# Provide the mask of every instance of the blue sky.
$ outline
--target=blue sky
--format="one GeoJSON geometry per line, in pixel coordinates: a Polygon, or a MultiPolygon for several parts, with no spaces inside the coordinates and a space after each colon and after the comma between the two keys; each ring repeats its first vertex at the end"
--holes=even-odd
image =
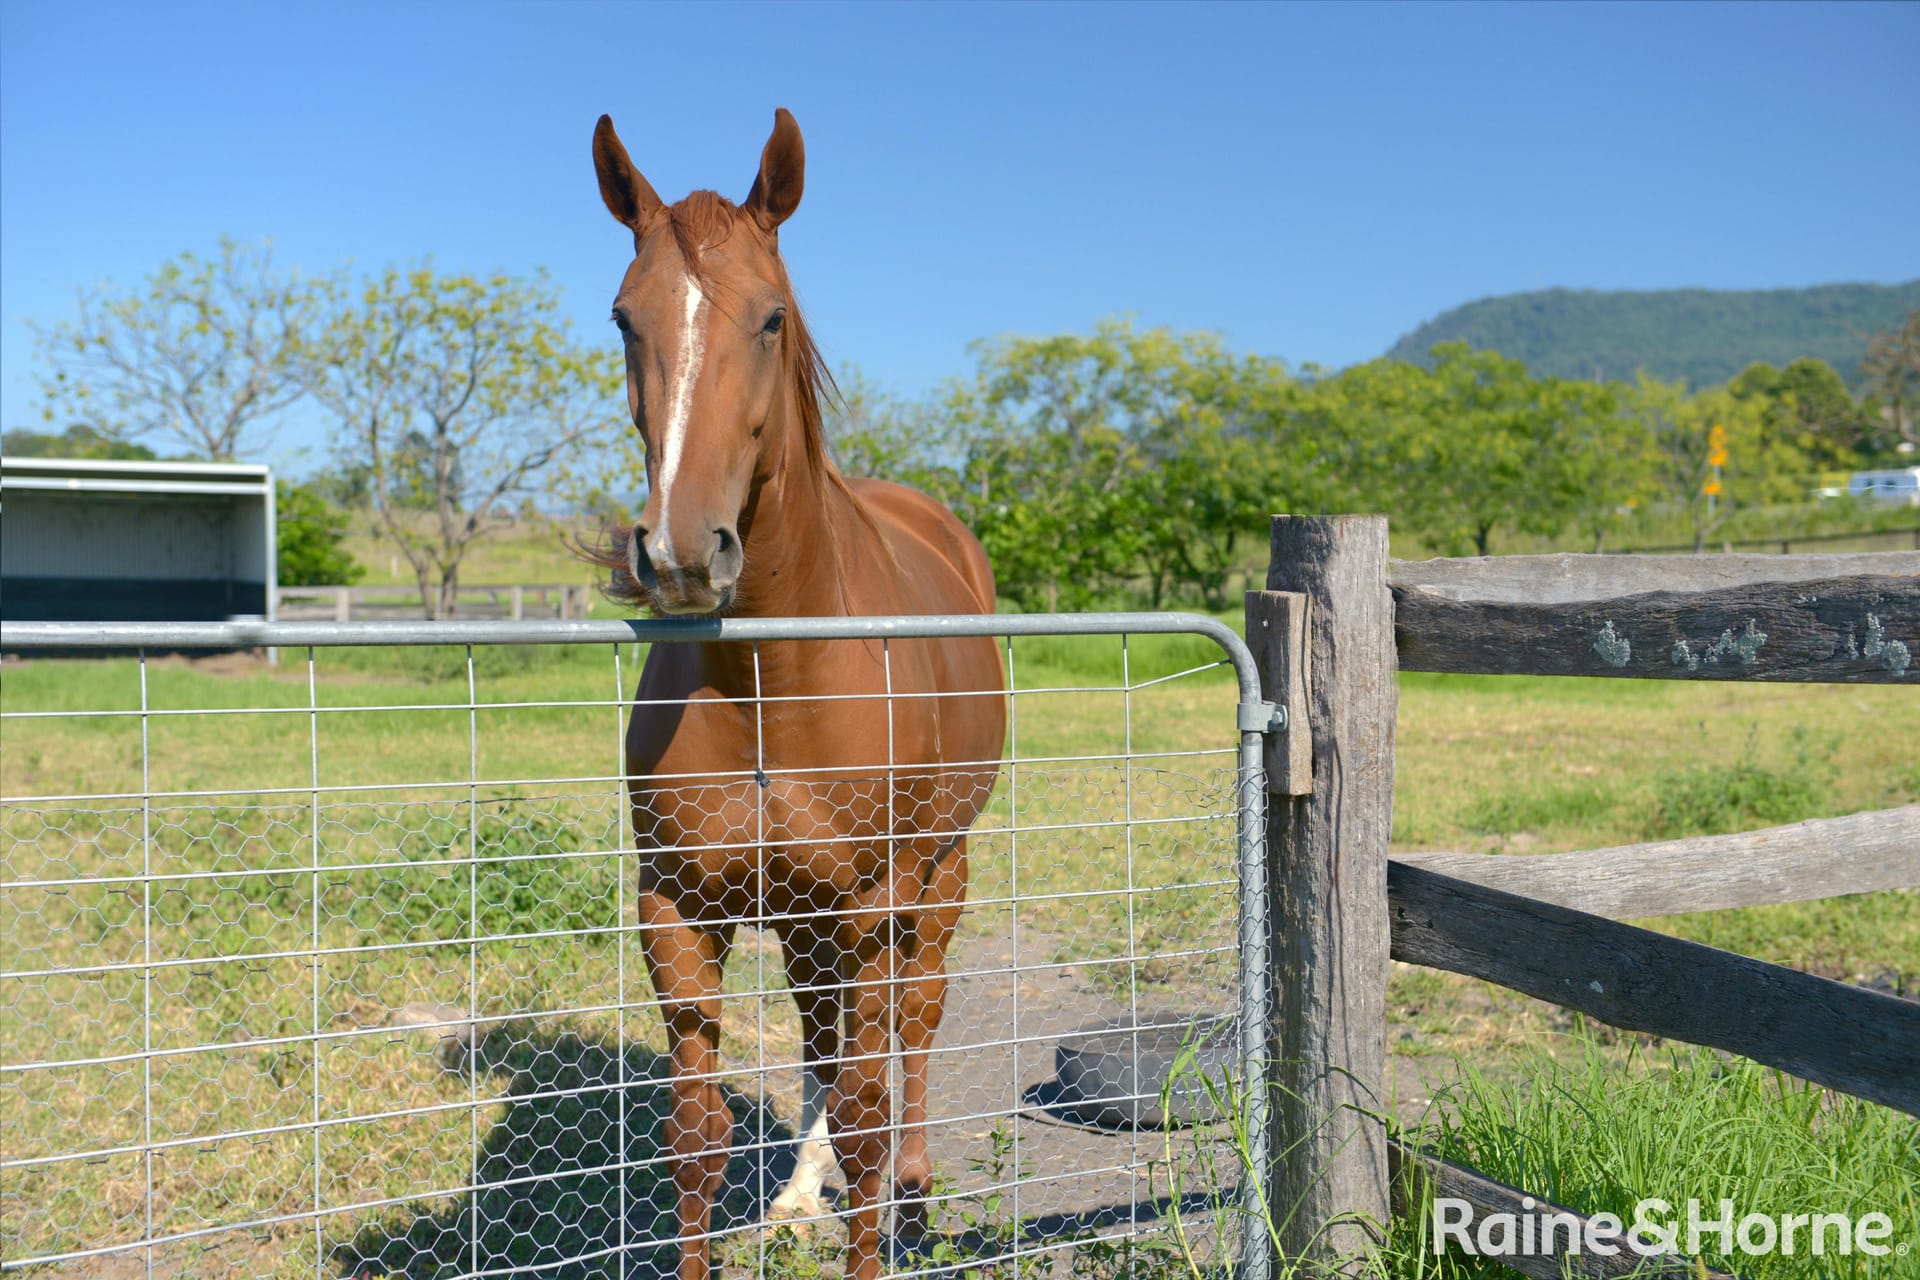
{"type": "MultiPolygon", "coordinates": [[[[1335,366],[1373,357],[1422,320],[1473,298],[1532,288],[1773,287],[1920,277],[1916,5],[743,5],[116,5],[10,0],[0,12],[0,425],[37,424],[37,372],[25,323],[66,318],[76,286],[133,282],[182,249],[209,250],[221,234],[274,240],[279,261],[309,270],[432,259],[446,269],[550,270],[581,335],[616,353],[606,313],[629,243],[598,202],[588,147],[594,119],[609,110],[639,166],[670,200],[699,185],[743,197],[777,104],[794,110],[809,144],[807,197],[781,237],[793,276],[830,358],[906,395],[969,369],[968,342],[990,334],[1066,332],[1123,311],[1146,323],[1218,330],[1240,349],[1335,366]]],[[[321,458],[319,423],[301,417],[281,433],[268,460],[299,469],[321,458]]]]}

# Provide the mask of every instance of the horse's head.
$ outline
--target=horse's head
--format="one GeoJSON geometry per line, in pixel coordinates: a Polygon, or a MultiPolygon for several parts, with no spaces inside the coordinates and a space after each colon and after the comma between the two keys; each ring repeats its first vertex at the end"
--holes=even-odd
{"type": "Polygon", "coordinates": [[[614,299],[612,317],[624,344],[630,410],[644,446],[650,495],[628,541],[627,558],[635,583],[662,613],[709,614],[731,605],[743,570],[743,518],[758,487],[778,472],[790,440],[795,396],[806,392],[820,377],[819,358],[800,321],[777,245],[777,228],[800,204],[805,148],[794,117],[780,109],[749,194],[739,206],[710,191],[697,191],[667,206],[633,164],[606,115],[599,120],[593,141],[600,192],[611,214],[634,233],[634,255],[614,299]]]}

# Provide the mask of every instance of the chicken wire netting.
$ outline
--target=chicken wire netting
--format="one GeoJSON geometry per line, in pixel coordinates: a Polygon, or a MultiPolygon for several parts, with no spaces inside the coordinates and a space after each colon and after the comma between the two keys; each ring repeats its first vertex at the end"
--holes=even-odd
{"type": "MultiPolygon", "coordinates": [[[[645,646],[601,645],[282,650],[276,667],[248,654],[9,659],[0,706],[0,1267],[61,1276],[670,1275],[677,1255],[665,1029],[634,908],[639,865],[622,764],[625,721],[645,646]]],[[[1231,1264],[1240,1159],[1204,1079],[1230,1095],[1238,951],[1236,684],[1210,639],[1192,635],[999,640],[1013,679],[1006,753],[970,838],[966,904],[946,948],[944,1018],[925,1066],[926,1147],[934,1169],[926,1235],[889,1246],[887,1272],[1151,1277],[1231,1264]],[[1169,1090],[1165,1065],[1193,1049],[1169,1090]]],[[[708,1248],[724,1274],[806,1277],[839,1272],[846,1245],[843,1180],[829,1158],[817,1208],[776,1205],[804,1155],[803,1036],[774,922],[749,906],[735,932],[720,994],[719,1083],[732,1124],[708,1248]]],[[[770,759],[706,787],[654,786],[688,806],[717,804],[715,786],[761,791],[806,767],[770,759]]],[[[720,841],[756,857],[756,833],[741,828],[720,841]]],[[[847,788],[890,786],[887,760],[847,788]]],[[[898,1052],[888,1062],[896,1111],[906,1082],[898,1052]]]]}

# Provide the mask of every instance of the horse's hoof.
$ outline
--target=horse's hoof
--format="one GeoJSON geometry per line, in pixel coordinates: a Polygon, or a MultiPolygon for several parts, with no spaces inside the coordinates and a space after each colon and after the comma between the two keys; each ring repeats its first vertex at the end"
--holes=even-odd
{"type": "Polygon", "coordinates": [[[917,1250],[930,1233],[927,1206],[924,1200],[916,1199],[899,1203],[895,1210],[894,1234],[896,1239],[909,1249],[917,1250]]]}
{"type": "Polygon", "coordinates": [[[833,1203],[820,1194],[788,1191],[783,1193],[772,1202],[765,1216],[765,1223],[784,1227],[803,1239],[809,1236],[818,1224],[810,1219],[830,1217],[836,1211],[833,1203]]]}

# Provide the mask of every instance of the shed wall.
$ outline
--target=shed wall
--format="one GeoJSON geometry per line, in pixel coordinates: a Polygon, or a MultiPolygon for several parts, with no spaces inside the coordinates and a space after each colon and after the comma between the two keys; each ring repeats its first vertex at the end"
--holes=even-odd
{"type": "Polygon", "coordinates": [[[262,496],[70,492],[9,489],[0,513],[0,604],[8,617],[18,619],[218,620],[237,615],[268,614],[268,513],[262,496]]]}

